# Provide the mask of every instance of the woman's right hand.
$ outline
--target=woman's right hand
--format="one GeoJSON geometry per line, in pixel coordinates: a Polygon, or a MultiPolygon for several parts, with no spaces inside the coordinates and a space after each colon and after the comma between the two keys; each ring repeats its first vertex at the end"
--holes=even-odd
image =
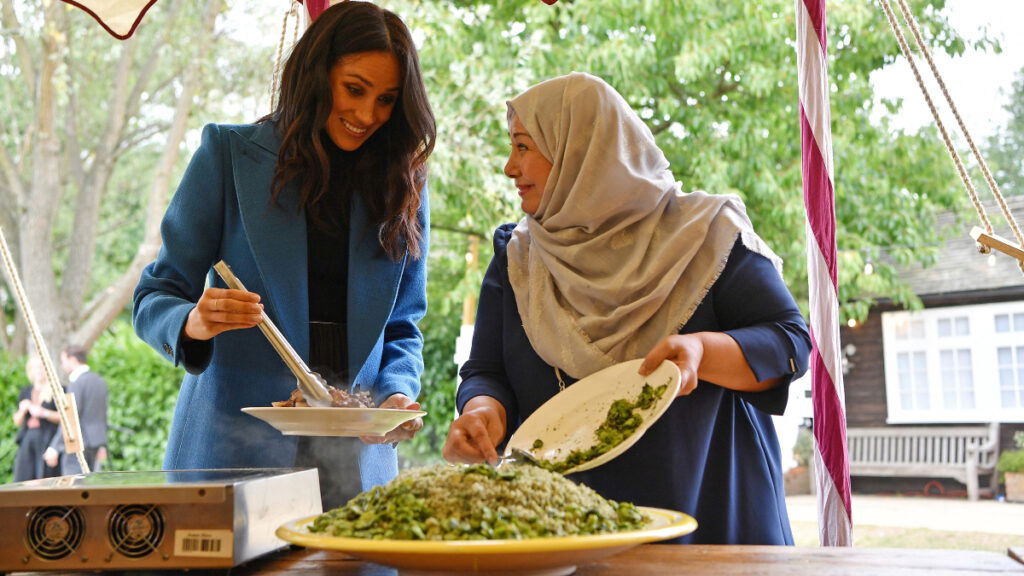
{"type": "Polygon", "coordinates": [[[496,464],[499,458],[495,448],[505,435],[506,425],[506,415],[504,407],[494,398],[487,396],[477,396],[468,401],[464,406],[461,416],[451,424],[443,450],[443,457],[450,463],[474,463],[485,462],[496,464]]]}
{"type": "Polygon", "coordinates": [[[263,305],[259,303],[260,295],[242,290],[216,288],[210,287],[204,291],[197,304],[189,313],[184,329],[185,337],[190,340],[208,340],[225,331],[248,328],[258,325],[262,320],[263,305]]]}

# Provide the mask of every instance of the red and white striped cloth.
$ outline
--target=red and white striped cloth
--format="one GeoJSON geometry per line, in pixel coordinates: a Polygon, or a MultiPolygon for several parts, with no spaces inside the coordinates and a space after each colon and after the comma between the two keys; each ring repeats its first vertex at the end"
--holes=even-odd
{"type": "Polygon", "coordinates": [[[820,541],[821,546],[852,546],[852,531],[850,481],[846,439],[846,424],[839,338],[836,229],[833,178],[834,173],[831,136],[825,0],[795,0],[804,198],[807,220],[806,224],[811,335],[813,346],[810,359],[812,382],[814,453],[820,541]]]}
{"type": "Polygon", "coordinates": [[[299,2],[304,4],[308,14],[308,22],[312,22],[314,20],[333,3],[328,0],[298,0],[299,2]]]}

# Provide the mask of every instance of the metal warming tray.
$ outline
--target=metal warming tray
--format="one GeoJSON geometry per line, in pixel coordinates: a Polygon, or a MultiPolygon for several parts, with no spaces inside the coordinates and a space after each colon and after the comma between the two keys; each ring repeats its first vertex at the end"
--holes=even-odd
{"type": "Polygon", "coordinates": [[[0,486],[0,571],[191,569],[229,568],[288,545],[273,534],[286,521],[322,513],[317,470],[281,468],[165,471],[107,472],[42,479],[0,486]]]}

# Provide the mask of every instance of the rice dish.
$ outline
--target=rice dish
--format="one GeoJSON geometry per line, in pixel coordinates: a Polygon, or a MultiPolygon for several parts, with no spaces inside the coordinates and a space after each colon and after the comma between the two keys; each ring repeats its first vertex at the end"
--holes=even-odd
{"type": "Polygon", "coordinates": [[[449,540],[520,539],[600,534],[640,529],[646,524],[648,518],[632,504],[607,500],[588,487],[577,484],[560,475],[536,466],[511,464],[495,469],[483,463],[469,466],[436,466],[406,469],[389,483],[359,494],[345,505],[318,516],[308,528],[313,532],[342,537],[409,540],[449,540]]]}

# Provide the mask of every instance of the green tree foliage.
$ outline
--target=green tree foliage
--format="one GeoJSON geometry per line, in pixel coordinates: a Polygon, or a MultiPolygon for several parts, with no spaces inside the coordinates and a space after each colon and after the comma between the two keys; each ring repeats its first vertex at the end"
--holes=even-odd
{"type": "Polygon", "coordinates": [[[25,371],[25,359],[16,357],[4,350],[0,350],[0,406],[4,410],[0,417],[0,483],[10,482],[13,478],[13,467],[17,446],[15,441],[17,429],[11,416],[17,411],[19,393],[22,387],[29,385],[29,381],[25,371]]]}
{"type": "MultiPolygon", "coordinates": [[[[443,131],[433,166],[436,226],[483,229],[486,238],[495,223],[517,218],[511,187],[498,176],[507,148],[504,121],[504,101],[538,80],[575,70],[595,73],[614,85],[650,125],[685,190],[701,189],[741,195],[758,230],[787,261],[786,279],[801,301],[806,293],[794,13],[792,3],[779,0],[759,3],[671,1],[563,2],[550,6],[531,0],[486,3],[412,3],[404,10],[412,23],[425,31],[423,55],[443,131]]],[[[864,255],[884,249],[899,263],[932,257],[938,240],[931,222],[934,213],[963,205],[959,185],[942,147],[930,129],[918,134],[895,133],[887,117],[873,121],[870,73],[895,60],[898,50],[881,11],[870,3],[837,3],[828,10],[839,250],[864,255]]],[[[864,279],[852,262],[844,272],[843,299],[852,301],[867,296],[891,296],[907,305],[914,300],[891,275],[864,279]]],[[[967,48],[939,13],[942,2],[912,3],[935,50],[959,53],[967,48]]],[[[889,115],[899,114],[902,102],[892,102],[889,115]]]]}
{"type": "MultiPolygon", "coordinates": [[[[108,418],[108,440],[109,458],[105,465],[105,470],[157,470],[161,468],[176,397],[184,371],[171,365],[135,336],[128,322],[122,318],[104,332],[89,355],[88,365],[107,381],[109,395],[108,418]]],[[[0,352],[0,404],[6,408],[4,416],[0,421],[0,483],[12,481],[16,429],[7,411],[13,412],[19,390],[29,382],[24,370],[25,358],[15,358],[0,352]]]]}
{"type": "Polygon", "coordinates": [[[1006,125],[998,130],[990,139],[987,146],[986,159],[1003,195],[1024,195],[1024,67],[1018,73],[1012,87],[1008,103],[1005,107],[1010,116],[1006,125]]]}

